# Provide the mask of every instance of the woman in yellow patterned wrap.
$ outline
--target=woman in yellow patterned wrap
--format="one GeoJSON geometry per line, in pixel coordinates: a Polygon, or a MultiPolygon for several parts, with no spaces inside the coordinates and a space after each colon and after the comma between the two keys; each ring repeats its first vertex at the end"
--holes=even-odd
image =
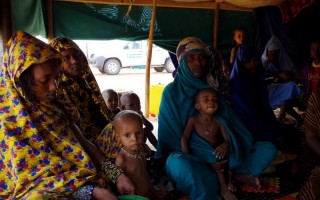
{"type": "MultiPolygon", "coordinates": [[[[2,70],[0,74],[0,187],[0,199],[58,199],[64,197],[78,199],[89,199],[93,197],[97,199],[117,199],[109,190],[98,187],[98,180],[97,171],[91,159],[75,137],[70,120],[60,108],[55,103],[56,92],[58,87],[61,61],[61,56],[46,44],[26,33],[20,31],[13,35],[7,45],[3,60],[2,70]]],[[[105,183],[99,181],[100,185],[105,183]]]]}
{"type": "Polygon", "coordinates": [[[91,71],[85,56],[84,54],[75,42],[68,38],[56,38],[48,42],[55,49],[61,53],[63,57],[63,71],[62,78],[60,83],[59,94],[62,93],[63,96],[59,95],[59,100],[70,113],[74,113],[75,117],[79,119],[76,123],[85,135],[85,137],[91,141],[95,140],[98,135],[109,122],[113,120],[113,114],[107,107],[97,83],[91,71]],[[66,105],[64,97],[68,97],[74,106],[70,106],[66,105]],[[70,109],[74,107],[76,108],[76,110],[70,109]]]}

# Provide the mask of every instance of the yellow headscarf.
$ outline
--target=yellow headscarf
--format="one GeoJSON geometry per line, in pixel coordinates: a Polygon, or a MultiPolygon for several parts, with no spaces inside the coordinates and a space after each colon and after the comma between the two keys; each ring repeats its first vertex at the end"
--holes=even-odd
{"type": "MultiPolygon", "coordinates": [[[[71,100],[76,108],[80,117],[78,124],[82,132],[88,133],[92,136],[87,138],[93,141],[108,123],[113,120],[114,117],[112,113],[107,107],[105,102],[102,96],[98,85],[89,67],[88,62],[84,67],[84,73],[80,79],[73,79],[65,75],[62,76],[61,89],[59,93],[61,92],[71,100]],[[106,119],[101,119],[97,120],[98,114],[106,119]],[[94,113],[93,109],[97,110],[100,113],[94,113]],[[93,102],[93,105],[89,105],[90,101],[93,102]]],[[[80,52],[82,57],[86,60],[85,56],[77,44],[70,39],[66,38],[56,38],[48,42],[55,49],[60,52],[70,49],[75,49],[80,52]]],[[[74,110],[69,110],[72,108],[65,104],[65,100],[59,98],[60,103],[61,101],[69,112],[74,113],[74,110]]]]}
{"type": "Polygon", "coordinates": [[[21,74],[34,64],[44,62],[54,58],[61,59],[59,54],[53,49],[43,42],[24,32],[18,32],[13,35],[7,45],[3,60],[2,70],[0,76],[0,184],[0,196],[6,198],[28,198],[33,199],[50,197],[51,198],[59,198],[59,195],[68,195],[88,181],[93,181],[97,172],[92,162],[89,157],[73,135],[67,120],[63,118],[63,113],[59,108],[53,105],[49,105],[43,102],[37,103],[31,102],[25,97],[20,80],[21,74]]]}

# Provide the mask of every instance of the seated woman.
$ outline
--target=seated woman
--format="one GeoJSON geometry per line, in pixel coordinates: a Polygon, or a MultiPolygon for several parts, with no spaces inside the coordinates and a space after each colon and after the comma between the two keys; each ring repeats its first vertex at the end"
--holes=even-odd
{"type": "Polygon", "coordinates": [[[67,38],[56,38],[48,42],[55,49],[61,53],[63,57],[63,71],[58,92],[59,96],[58,100],[62,103],[69,113],[73,113],[75,122],[83,133],[85,134],[85,137],[91,141],[94,141],[99,134],[108,123],[114,118],[114,114],[109,110],[103,98],[99,87],[92,73],[84,54],[75,42],[67,38]],[[67,101],[71,101],[72,105],[65,105],[67,101]],[[65,99],[66,96],[69,99],[65,99]]]}
{"type": "MultiPolygon", "coordinates": [[[[0,97],[1,101],[0,116],[0,135],[1,145],[0,152],[1,156],[0,161],[1,168],[0,175],[0,181],[1,185],[0,196],[5,199],[57,199],[62,198],[85,199],[116,199],[116,196],[107,189],[105,183],[98,175],[98,171],[96,167],[100,167],[103,162],[108,164],[103,155],[93,149],[94,153],[88,151],[76,138],[81,135],[66,112],[56,103],[57,89],[59,81],[60,67],[62,60],[61,56],[51,47],[27,33],[20,31],[13,35],[7,44],[0,76],[0,97]]],[[[126,176],[114,168],[105,166],[103,168],[107,174],[117,174],[117,186],[122,193],[126,192],[133,193],[133,186],[126,176]]]]}
{"type": "Polygon", "coordinates": [[[302,129],[304,132],[304,138],[302,147],[301,152],[298,158],[299,164],[299,173],[304,183],[297,198],[298,199],[320,199],[320,188],[319,184],[320,178],[320,120],[320,91],[319,89],[311,94],[307,106],[306,117],[303,124],[302,129]]]}
{"type": "MultiPolygon", "coordinates": [[[[206,77],[209,66],[209,58],[208,51],[204,43],[199,38],[189,37],[180,41],[177,50],[177,56],[179,63],[179,67],[174,81],[166,86],[163,92],[160,107],[159,117],[158,140],[157,157],[161,157],[166,159],[165,168],[168,176],[175,184],[177,189],[190,196],[190,199],[206,200],[210,199],[214,200],[219,198],[216,175],[204,159],[200,159],[192,154],[183,154],[180,143],[182,135],[187,123],[188,118],[196,113],[193,103],[195,95],[199,90],[210,87],[206,81],[206,77]]],[[[228,162],[229,168],[236,172],[242,165],[241,172],[254,173],[254,169],[259,172],[265,168],[265,156],[271,153],[261,149],[261,155],[257,156],[252,155],[254,146],[251,135],[239,119],[237,115],[226,102],[223,97],[219,97],[220,108],[216,114],[217,118],[225,128],[230,142],[230,152],[228,162]],[[248,159],[248,163],[243,163],[243,159],[248,159]]],[[[204,157],[216,159],[212,153],[214,148],[204,140],[199,137],[192,137],[190,140],[197,149],[198,152],[202,151],[204,157]]],[[[217,167],[222,167],[220,162],[217,162],[217,167]]]]}
{"type": "Polygon", "coordinates": [[[272,109],[281,108],[277,119],[280,121],[284,120],[286,112],[293,116],[299,123],[301,119],[300,115],[294,111],[293,106],[298,104],[297,100],[301,92],[301,90],[298,86],[294,81],[298,78],[298,70],[289,57],[286,53],[278,38],[276,36],[272,36],[266,45],[263,53],[261,57],[262,63],[265,68],[266,73],[265,77],[267,82],[269,83],[267,87],[268,89],[268,98],[272,109]]]}
{"type": "MultiPolygon", "coordinates": [[[[267,97],[268,93],[264,78],[264,69],[258,65],[258,52],[254,47],[246,45],[241,45],[238,49],[237,55],[230,78],[231,91],[230,92],[232,105],[239,115],[242,121],[251,133],[256,145],[259,146],[252,154],[252,158],[248,158],[247,162],[251,163],[251,159],[255,157],[259,157],[264,160],[260,167],[255,169],[255,167],[252,162],[252,167],[250,173],[243,170],[243,178],[247,176],[246,174],[251,174],[258,178],[265,168],[274,160],[277,151],[275,145],[273,144],[277,139],[279,131],[278,123],[271,108],[267,97]]],[[[255,179],[257,184],[259,183],[257,179],[255,179]]]]}

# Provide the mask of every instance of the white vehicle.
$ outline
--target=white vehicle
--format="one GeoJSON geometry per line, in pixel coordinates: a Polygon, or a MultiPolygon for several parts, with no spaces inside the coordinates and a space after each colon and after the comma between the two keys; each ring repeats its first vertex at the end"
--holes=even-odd
{"type": "MultiPolygon", "coordinates": [[[[132,41],[123,46],[122,50],[107,53],[106,55],[94,56],[96,55],[91,55],[91,58],[89,58],[89,62],[92,66],[97,67],[100,72],[110,75],[114,75],[119,74],[121,68],[125,68],[137,66],[145,66],[147,61],[148,46],[146,39],[141,41],[132,41]]],[[[153,45],[151,65],[157,72],[161,72],[165,70],[169,73],[172,73],[175,69],[169,55],[167,51],[155,45],[153,45]]]]}

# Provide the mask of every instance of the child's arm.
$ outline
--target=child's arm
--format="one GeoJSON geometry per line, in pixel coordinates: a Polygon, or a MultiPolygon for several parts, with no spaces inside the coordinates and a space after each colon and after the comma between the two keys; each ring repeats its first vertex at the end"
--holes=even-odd
{"type": "Polygon", "coordinates": [[[125,171],[125,160],[124,156],[120,153],[119,153],[115,161],[115,166],[120,169],[124,171],[125,171]]]}
{"type": "Polygon", "coordinates": [[[145,126],[146,129],[150,130],[150,132],[154,129],[153,124],[152,126],[152,122],[151,124],[144,116],[143,118],[143,122],[145,126]]]}
{"type": "Polygon", "coordinates": [[[234,46],[231,50],[230,59],[230,64],[233,66],[236,56],[236,52],[237,48],[235,47],[234,46]]]}
{"type": "Polygon", "coordinates": [[[189,154],[189,141],[192,131],[194,127],[194,122],[195,118],[193,117],[189,118],[189,119],[187,123],[187,125],[183,133],[181,140],[182,152],[187,154],[188,152],[189,154]]]}

